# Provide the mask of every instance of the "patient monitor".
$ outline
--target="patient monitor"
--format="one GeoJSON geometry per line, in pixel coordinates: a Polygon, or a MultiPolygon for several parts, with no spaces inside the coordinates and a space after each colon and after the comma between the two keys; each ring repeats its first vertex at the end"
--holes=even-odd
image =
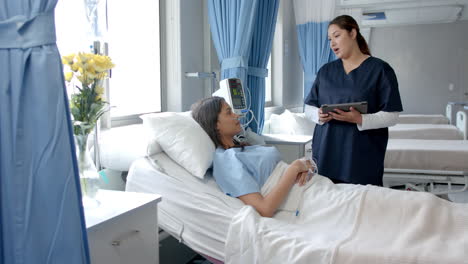
{"type": "Polygon", "coordinates": [[[233,112],[239,115],[243,115],[248,112],[244,90],[241,80],[236,78],[229,78],[220,81],[220,89],[213,93],[213,96],[223,97],[227,103],[231,106],[233,112]]]}

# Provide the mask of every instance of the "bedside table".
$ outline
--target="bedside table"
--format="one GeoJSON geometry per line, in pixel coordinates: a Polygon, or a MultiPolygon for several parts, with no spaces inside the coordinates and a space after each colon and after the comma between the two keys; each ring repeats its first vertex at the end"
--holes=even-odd
{"type": "Polygon", "coordinates": [[[96,197],[100,204],[94,207],[85,207],[84,209],[91,261],[92,264],[112,263],[114,264],[141,263],[159,264],[159,245],[157,219],[157,205],[161,200],[161,195],[117,191],[99,190],[96,197]]]}
{"type": "MultiPolygon", "coordinates": [[[[271,146],[275,146],[280,152],[284,161],[290,163],[295,160],[304,157],[306,154],[306,144],[310,146],[312,140],[312,136],[307,135],[297,135],[275,134],[262,134],[263,138],[266,144],[271,146]]],[[[307,153],[310,158],[311,153],[307,153]]]]}

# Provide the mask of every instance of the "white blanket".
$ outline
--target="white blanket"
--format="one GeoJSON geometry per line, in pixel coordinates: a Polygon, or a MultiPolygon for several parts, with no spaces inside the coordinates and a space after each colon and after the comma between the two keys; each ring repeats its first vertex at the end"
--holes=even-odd
{"type": "Polygon", "coordinates": [[[387,150],[385,154],[385,160],[384,164],[385,168],[396,169],[434,170],[461,171],[468,171],[468,140],[432,140],[410,139],[390,139],[388,142],[387,150]]]}
{"type": "MultiPolygon", "coordinates": [[[[385,263],[391,264],[410,263],[468,263],[468,205],[451,203],[427,193],[406,192],[371,186],[340,184],[335,185],[325,177],[315,175],[307,185],[300,188],[296,187],[291,192],[292,196],[297,198],[295,203],[291,200],[282,206],[289,209],[278,212],[274,218],[263,218],[250,206],[245,206],[233,217],[226,240],[225,255],[225,263],[385,263]],[[298,216],[294,210],[296,204],[299,212],[298,216]]],[[[279,179],[286,166],[277,166],[266,185],[273,186],[279,179]]]]}
{"type": "Polygon", "coordinates": [[[449,124],[449,120],[446,116],[442,115],[438,115],[418,114],[400,114],[399,117],[398,124],[445,124],[445,125],[449,124]]]}
{"type": "Polygon", "coordinates": [[[398,124],[389,128],[389,139],[427,139],[450,140],[463,140],[463,135],[460,130],[458,130],[456,126],[451,125],[433,124],[398,124]]]}

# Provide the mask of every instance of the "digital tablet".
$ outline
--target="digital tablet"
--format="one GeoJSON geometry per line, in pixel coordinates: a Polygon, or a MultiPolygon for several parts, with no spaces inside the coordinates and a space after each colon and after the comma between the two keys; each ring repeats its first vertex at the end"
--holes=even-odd
{"type": "Polygon", "coordinates": [[[361,101],[363,102],[357,102],[338,104],[324,104],[321,106],[323,114],[324,113],[334,112],[334,109],[339,109],[346,112],[350,111],[350,107],[352,107],[358,111],[362,114],[366,114],[368,105],[366,101],[361,101]]]}

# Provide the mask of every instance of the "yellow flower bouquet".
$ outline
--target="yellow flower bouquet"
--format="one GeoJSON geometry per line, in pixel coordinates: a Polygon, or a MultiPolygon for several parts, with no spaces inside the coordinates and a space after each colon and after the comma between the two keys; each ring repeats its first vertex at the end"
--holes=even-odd
{"type": "Polygon", "coordinates": [[[72,116],[73,128],[77,149],[77,156],[80,179],[83,194],[87,197],[93,198],[99,187],[99,175],[89,153],[87,145],[87,140],[89,135],[93,130],[98,120],[109,108],[107,102],[103,100],[104,89],[102,85],[104,79],[108,77],[108,71],[115,66],[109,57],[97,54],[87,53],[80,53],[61,57],[65,67],[64,72],[66,82],[73,88],[70,98],[70,111],[72,116]]]}
{"type": "Polygon", "coordinates": [[[70,103],[70,107],[73,124],[73,130],[75,135],[88,135],[94,128],[98,120],[108,109],[108,103],[102,99],[104,91],[102,81],[108,76],[108,71],[115,66],[111,61],[110,57],[91,53],[78,53],[62,57],[62,62],[65,66],[65,80],[74,87],[75,92],[71,94],[70,103]],[[77,79],[80,84],[75,84],[77,79]]]}

